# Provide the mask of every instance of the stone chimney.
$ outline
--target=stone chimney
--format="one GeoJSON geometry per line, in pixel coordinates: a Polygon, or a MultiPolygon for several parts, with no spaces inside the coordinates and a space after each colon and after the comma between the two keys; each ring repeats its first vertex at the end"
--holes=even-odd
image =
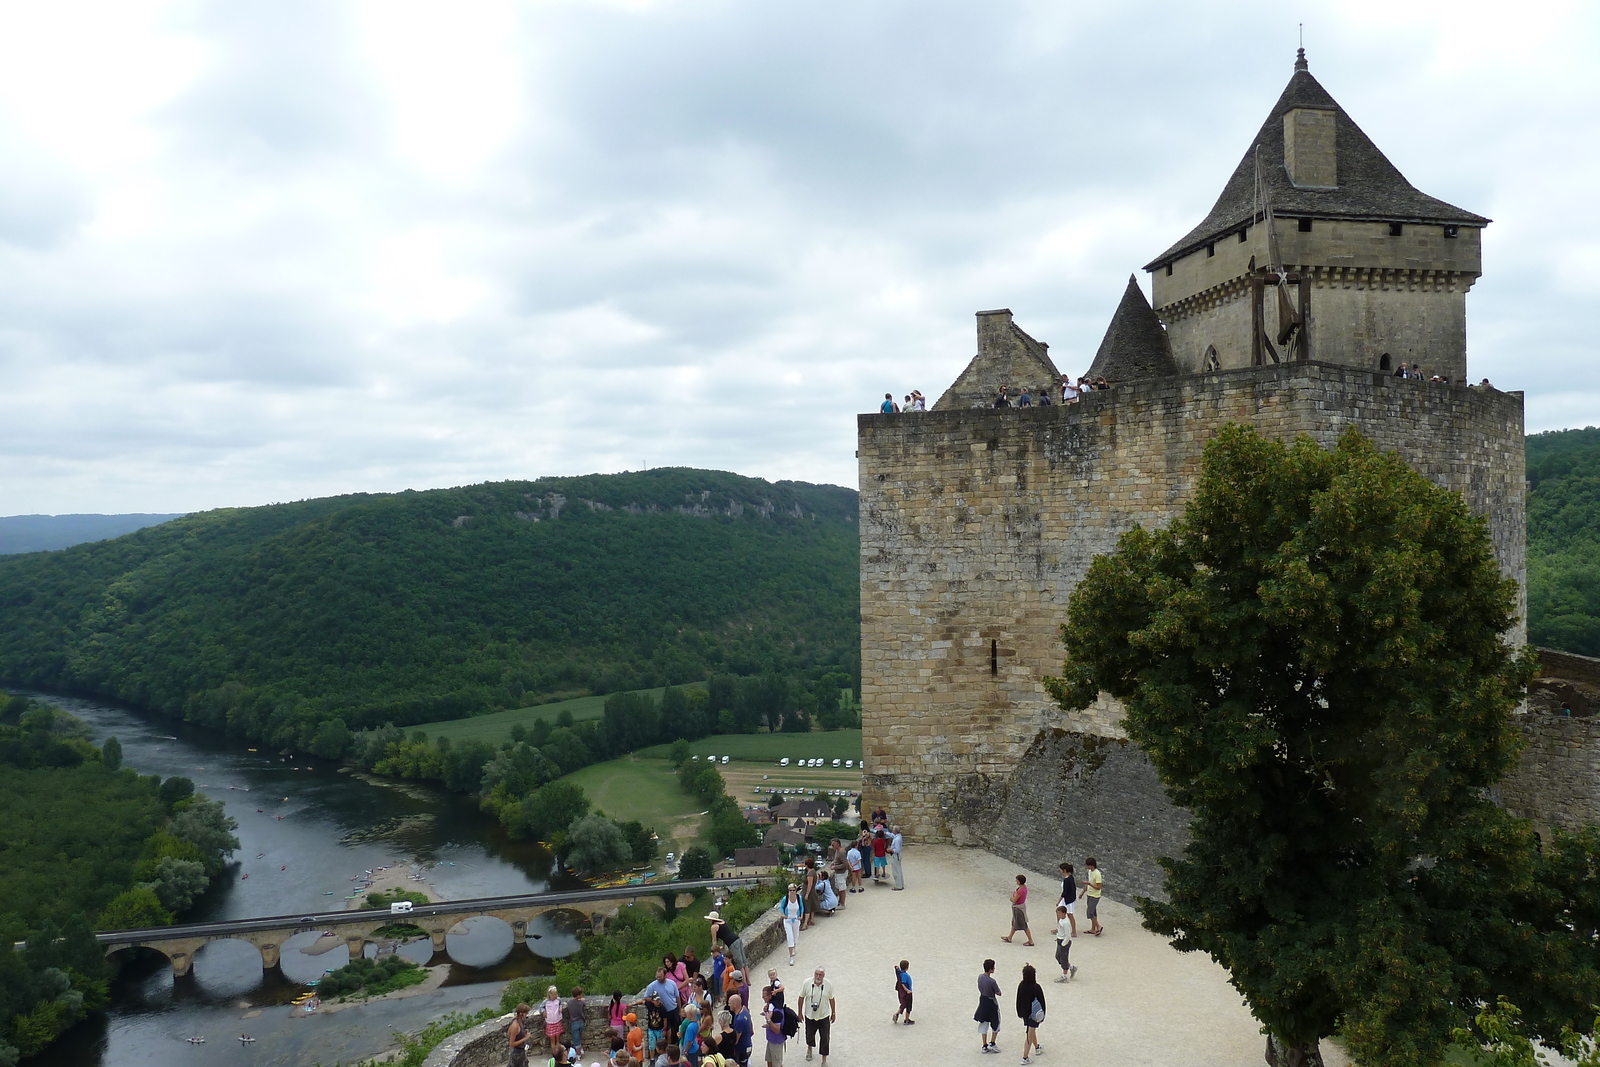
{"type": "Polygon", "coordinates": [[[1336,149],[1336,111],[1296,107],[1284,114],[1284,165],[1291,182],[1298,188],[1332,189],[1338,186],[1336,149]]]}

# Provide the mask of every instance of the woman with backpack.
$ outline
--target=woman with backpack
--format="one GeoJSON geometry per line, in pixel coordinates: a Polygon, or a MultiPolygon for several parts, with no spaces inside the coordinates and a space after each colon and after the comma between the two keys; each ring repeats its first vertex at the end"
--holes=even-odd
{"type": "Polygon", "coordinates": [[[1025,1028],[1026,1034],[1021,1064],[1032,1063],[1030,1052],[1043,1051],[1037,1037],[1037,1028],[1044,1020],[1046,1007],[1044,990],[1037,980],[1035,968],[1031,965],[1025,965],[1022,970],[1022,978],[1016,990],[1016,1011],[1025,1028]]]}

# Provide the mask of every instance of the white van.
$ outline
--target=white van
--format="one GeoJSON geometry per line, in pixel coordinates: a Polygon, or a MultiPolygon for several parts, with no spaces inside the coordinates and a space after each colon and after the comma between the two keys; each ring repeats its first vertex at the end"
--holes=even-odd
{"type": "Polygon", "coordinates": [[[723,755],[720,760],[721,764],[728,764],[730,757],[726,755],[723,755]]]}
{"type": "Polygon", "coordinates": [[[837,758],[832,759],[831,767],[837,768],[841,766],[841,760],[837,758]]]}
{"type": "Polygon", "coordinates": [[[391,914],[403,914],[412,912],[414,908],[413,902],[408,900],[404,900],[391,903],[390,908],[391,914]]]}
{"type": "Polygon", "coordinates": [[[779,767],[787,767],[791,760],[786,757],[779,760],[779,767]]]}

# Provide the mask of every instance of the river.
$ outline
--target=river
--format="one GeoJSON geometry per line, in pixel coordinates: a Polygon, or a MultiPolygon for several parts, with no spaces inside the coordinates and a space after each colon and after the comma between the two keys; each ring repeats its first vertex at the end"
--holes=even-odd
{"type": "MultiPolygon", "coordinates": [[[[283,758],[268,746],[230,739],[218,732],[82,697],[32,693],[88,722],[97,742],[115,735],[123,746],[124,766],[145,774],[189,776],[199,792],[221,801],[239,824],[234,862],[181,922],[336,910],[362,870],[404,861],[425,866],[437,896],[452,899],[580,886],[556,871],[552,855],[536,844],[512,841],[468,799],[427,786],[372,778],[312,757],[283,758]]],[[[301,951],[318,943],[315,931],[298,935],[283,946],[279,971],[263,973],[258,950],[242,941],[216,941],[197,951],[191,975],[175,980],[164,960],[141,959],[125,967],[114,984],[110,1010],[78,1027],[28,1064],[43,1067],[207,1067],[245,1063],[259,1067],[308,1067],[367,1058],[393,1045],[392,1033],[417,1029],[441,1013],[496,1005],[503,982],[522,973],[550,973],[549,961],[530,950],[561,956],[576,948],[576,935],[549,922],[530,924],[528,948],[512,945],[510,929],[495,919],[470,919],[448,937],[446,952],[431,962],[452,965],[448,979],[436,992],[319,1015],[296,1012],[288,1002],[305,988],[300,984],[348,961],[343,944],[316,956],[301,951]],[[245,1046],[236,1039],[246,1032],[258,1040],[245,1046]]],[[[418,963],[430,963],[431,943],[422,940],[400,950],[418,963]]]]}

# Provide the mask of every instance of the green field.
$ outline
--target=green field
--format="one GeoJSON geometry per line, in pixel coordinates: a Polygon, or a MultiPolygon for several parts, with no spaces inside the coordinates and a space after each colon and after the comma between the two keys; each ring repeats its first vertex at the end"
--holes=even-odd
{"type": "MultiPolygon", "coordinates": [[[[552,721],[564,711],[570,712],[574,722],[600,718],[608,695],[578,697],[567,700],[465,718],[421,724],[412,728],[424,731],[429,738],[448,737],[454,740],[483,740],[496,743],[509,739],[511,728],[518,723],[529,729],[539,718],[552,721]]],[[[659,702],[664,688],[639,690],[659,702]]],[[[694,683],[681,687],[687,690],[702,687],[702,683],[694,683]]]]}
{"type": "Polygon", "coordinates": [[[560,779],[580,785],[595,808],[616,821],[637,820],[655,829],[662,840],[661,852],[674,851],[681,854],[684,848],[699,841],[704,828],[700,804],[680,788],[671,764],[664,758],[645,759],[633,755],[583,768],[560,779]]]}
{"type": "MultiPolygon", "coordinates": [[[[862,756],[862,730],[856,729],[799,734],[783,733],[714,735],[691,743],[691,753],[703,757],[728,755],[732,761],[775,762],[784,757],[794,760],[811,758],[860,760],[862,756]]],[[[654,758],[666,758],[669,746],[661,745],[641,750],[637,755],[654,758]]]]}

